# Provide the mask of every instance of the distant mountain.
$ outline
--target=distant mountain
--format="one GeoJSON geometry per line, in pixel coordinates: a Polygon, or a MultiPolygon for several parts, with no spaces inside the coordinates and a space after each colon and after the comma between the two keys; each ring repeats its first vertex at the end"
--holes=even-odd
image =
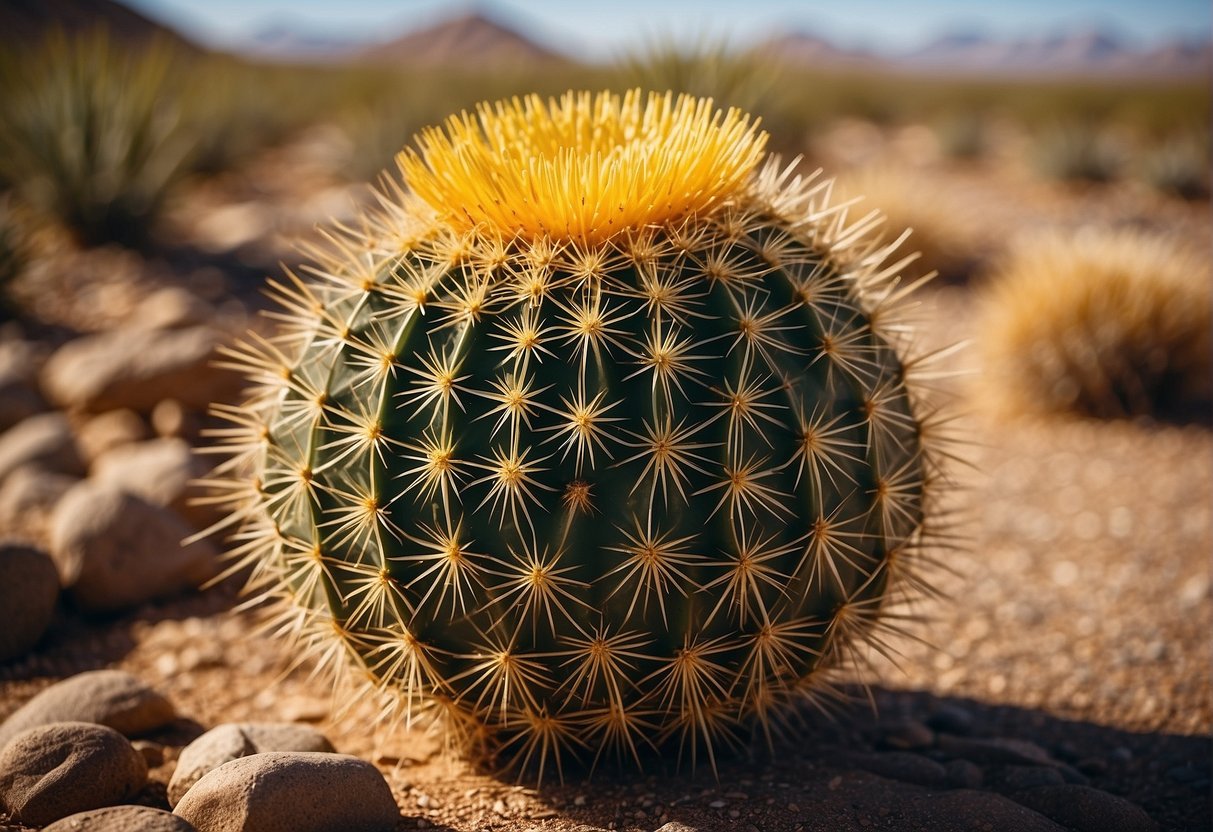
{"type": "Polygon", "coordinates": [[[772,37],[755,48],[758,53],[775,59],[794,63],[839,66],[845,65],[852,66],[873,65],[879,63],[879,58],[867,50],[849,50],[838,47],[831,41],[812,32],[800,31],[772,37]]]}
{"type": "Polygon", "coordinates": [[[392,41],[363,50],[357,57],[368,62],[426,65],[456,65],[473,68],[523,66],[569,63],[569,58],[540,45],[511,27],[480,12],[474,12],[422,29],[412,31],[392,41]]]}
{"type": "Polygon", "coordinates": [[[256,57],[299,60],[339,60],[347,58],[365,46],[365,39],[329,34],[297,26],[290,22],[274,22],[258,28],[244,44],[241,51],[256,57]]]}
{"type": "Polygon", "coordinates": [[[1147,48],[1135,47],[1114,33],[1098,29],[1084,29],[1004,40],[969,30],[945,34],[920,48],[901,54],[877,55],[868,51],[842,49],[816,34],[796,33],[776,36],[757,46],[761,52],[794,63],[832,68],[867,68],[891,71],[910,71],[1019,76],[1034,75],[1091,76],[1207,77],[1213,73],[1213,45],[1209,42],[1174,41],[1147,48]]]}
{"type": "Polygon", "coordinates": [[[941,37],[922,48],[898,57],[895,63],[901,67],[991,74],[1106,75],[1193,75],[1208,71],[1208,46],[1204,47],[1205,63],[1201,63],[1202,50],[1172,43],[1148,51],[1135,47],[1113,32],[1097,29],[1080,29],[1070,31],[1006,40],[970,33],[961,33],[941,37]]]}
{"type": "Polygon", "coordinates": [[[157,39],[197,52],[198,47],[175,31],[114,0],[3,0],[0,4],[0,43],[23,44],[35,43],[57,28],[68,33],[78,33],[100,28],[106,28],[116,40],[126,43],[141,43],[157,39]]]}

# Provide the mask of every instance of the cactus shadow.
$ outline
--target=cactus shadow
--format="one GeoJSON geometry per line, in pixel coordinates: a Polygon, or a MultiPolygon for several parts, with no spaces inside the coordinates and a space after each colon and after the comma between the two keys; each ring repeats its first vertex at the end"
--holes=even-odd
{"type": "Polygon", "coordinates": [[[925,800],[947,793],[954,801],[1013,799],[1013,777],[1027,776],[1019,769],[1048,769],[1064,773],[1066,781],[1122,797],[1141,807],[1165,829],[1209,829],[1212,740],[1207,736],[1132,731],[1088,721],[1062,718],[1039,710],[908,689],[876,688],[870,692],[876,715],[865,699],[831,718],[805,712],[800,726],[769,745],[760,737],[716,758],[716,772],[701,758],[695,772],[658,760],[644,760],[644,774],[607,766],[564,769],[564,782],[539,785],[535,796],[568,822],[593,828],[657,829],[672,821],[702,832],[749,829],[860,830],[882,817],[891,823],[902,817],[908,823],[925,800]],[[967,759],[956,752],[956,738],[972,741],[979,780],[963,783],[929,778],[955,759],[967,759]],[[909,723],[927,729],[919,740],[893,735],[909,723]],[[1037,765],[1014,759],[1015,753],[1040,756],[1037,765]]]}

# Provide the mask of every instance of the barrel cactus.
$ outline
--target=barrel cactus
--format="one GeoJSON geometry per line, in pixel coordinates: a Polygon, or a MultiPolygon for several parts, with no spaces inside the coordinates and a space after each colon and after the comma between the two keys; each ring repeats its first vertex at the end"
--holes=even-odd
{"type": "Polygon", "coordinates": [[[301,639],[300,652],[383,695],[385,720],[432,717],[461,745],[540,772],[566,758],[641,760],[653,748],[713,763],[719,745],[781,729],[805,702],[828,702],[835,673],[900,629],[900,602],[925,585],[920,573],[938,467],[920,399],[906,381],[921,364],[904,358],[906,293],[870,216],[850,224],[824,184],[764,156],[765,136],[751,117],[701,99],[635,92],[498,101],[424,131],[397,159],[406,185],[388,183],[359,223],[331,230],[307,274],[275,283],[277,329],[231,350],[253,383],[249,402],[217,410],[232,423],[217,444],[228,457],[213,482],[232,506],[235,569],[250,568],[257,597],[274,601],[272,625],[301,639]]]}

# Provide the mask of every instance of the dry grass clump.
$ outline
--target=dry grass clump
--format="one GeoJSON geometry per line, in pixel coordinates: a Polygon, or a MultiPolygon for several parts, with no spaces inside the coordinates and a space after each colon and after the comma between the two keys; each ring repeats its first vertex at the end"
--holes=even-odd
{"type": "Polygon", "coordinates": [[[1075,233],[1052,232],[1024,239],[1010,249],[983,293],[978,330],[984,370],[981,376],[989,401],[1004,412],[1027,415],[1066,414],[1102,418],[1146,417],[1175,422],[1207,422],[1213,402],[1213,339],[1210,332],[1213,297],[1208,259],[1165,237],[1132,230],[1085,229],[1075,233]]]}
{"type": "Polygon", "coordinates": [[[886,240],[891,242],[908,229],[912,232],[898,252],[919,252],[921,256],[908,270],[912,274],[938,273],[938,282],[965,283],[974,270],[977,258],[972,227],[960,210],[942,196],[927,175],[887,164],[860,168],[838,177],[835,186],[839,201],[859,199],[852,211],[856,216],[876,209],[886,217],[884,225],[886,240]]]}

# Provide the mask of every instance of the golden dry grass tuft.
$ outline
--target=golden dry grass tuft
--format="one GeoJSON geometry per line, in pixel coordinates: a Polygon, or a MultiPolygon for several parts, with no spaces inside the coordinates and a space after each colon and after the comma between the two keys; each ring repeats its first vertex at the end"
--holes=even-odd
{"type": "Polygon", "coordinates": [[[988,401],[1004,413],[1028,415],[1067,414],[1100,418],[1148,418],[1182,422],[1207,421],[1213,401],[1213,339],[1210,332],[1213,297],[1208,259],[1167,237],[1140,231],[1085,228],[1076,232],[1052,232],[1023,239],[1009,250],[983,292],[981,317],[977,329],[983,364],[982,381],[988,401]]]}

